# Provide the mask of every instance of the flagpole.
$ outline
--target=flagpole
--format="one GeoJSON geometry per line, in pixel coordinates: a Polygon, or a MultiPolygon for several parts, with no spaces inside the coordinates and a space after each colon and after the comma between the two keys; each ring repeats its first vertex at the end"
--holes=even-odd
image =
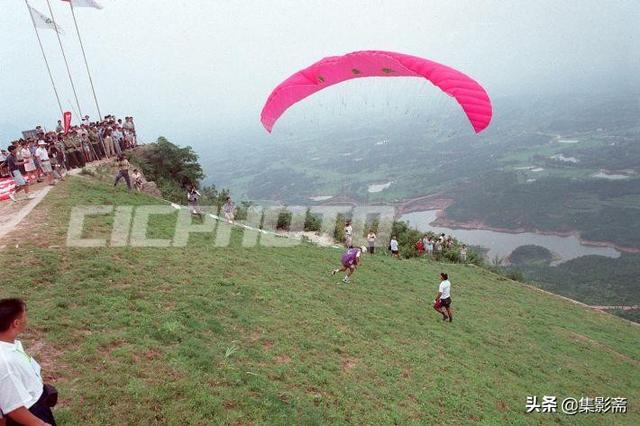
{"type": "Polygon", "coordinates": [[[74,23],[78,37],[85,64],[93,95],[96,106],[98,113],[98,120],[102,119],[102,115],[99,106],[94,86],[87,60],[82,40],[80,34],[76,18],[72,1],[70,1],[69,4],[73,18],[74,23]]]}
{"type": "Polygon", "coordinates": [[[44,60],[51,82],[54,93],[60,110],[61,115],[64,115],[59,96],[51,71],[43,46],[41,42],[31,10],[27,0],[25,0],[25,3],[34,28],[41,51],[44,60]]]}
{"type": "Polygon", "coordinates": [[[66,67],[67,72],[74,95],[77,106],[81,116],[82,116],[82,111],[78,99],[76,90],[71,74],[68,62],[63,47],[58,29],[49,0],[46,0],[54,26],[57,38],[58,39],[62,54],[66,67]]]}

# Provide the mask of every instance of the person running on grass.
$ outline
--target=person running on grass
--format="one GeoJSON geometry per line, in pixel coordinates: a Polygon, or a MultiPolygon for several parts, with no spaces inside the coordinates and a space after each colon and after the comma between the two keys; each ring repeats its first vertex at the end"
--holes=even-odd
{"type": "Polygon", "coordinates": [[[343,254],[341,258],[342,268],[332,270],[332,275],[334,275],[338,272],[348,272],[345,276],[342,281],[343,283],[347,284],[350,282],[350,278],[355,271],[357,267],[361,264],[362,259],[361,254],[366,253],[367,249],[363,246],[364,247],[359,247],[351,248],[347,249],[343,254]]]}
{"type": "Polygon", "coordinates": [[[441,281],[438,293],[434,302],[434,309],[438,312],[443,316],[443,321],[449,320],[449,322],[452,322],[452,314],[450,308],[451,302],[451,298],[450,294],[451,284],[446,273],[441,273],[440,275],[441,281]],[[446,310],[446,315],[444,311],[444,310],[446,310]]]}

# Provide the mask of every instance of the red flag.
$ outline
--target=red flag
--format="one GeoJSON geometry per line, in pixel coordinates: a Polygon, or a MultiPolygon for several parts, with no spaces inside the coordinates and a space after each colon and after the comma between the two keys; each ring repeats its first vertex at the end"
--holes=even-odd
{"type": "Polygon", "coordinates": [[[63,115],[64,130],[66,134],[68,132],[71,126],[71,112],[67,111],[63,113],[63,115]]]}

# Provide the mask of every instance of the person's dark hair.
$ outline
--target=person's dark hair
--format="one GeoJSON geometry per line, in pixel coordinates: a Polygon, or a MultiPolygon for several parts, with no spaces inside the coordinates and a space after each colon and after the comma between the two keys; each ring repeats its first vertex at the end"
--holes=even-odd
{"type": "Polygon", "coordinates": [[[443,278],[441,279],[448,280],[448,274],[444,273],[442,273],[439,275],[443,278]]]}
{"type": "Polygon", "coordinates": [[[12,153],[17,149],[16,146],[17,145],[12,145],[8,147],[8,151],[11,153],[12,153]]]}
{"type": "Polygon", "coordinates": [[[26,306],[25,302],[20,299],[16,298],[9,298],[5,299],[0,299],[0,333],[8,330],[12,322],[18,318],[26,310],[26,306]]]}

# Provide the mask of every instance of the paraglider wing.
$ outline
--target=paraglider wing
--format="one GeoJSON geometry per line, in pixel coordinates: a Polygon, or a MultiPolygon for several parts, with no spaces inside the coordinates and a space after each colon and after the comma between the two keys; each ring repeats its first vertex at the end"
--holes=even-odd
{"type": "Polygon", "coordinates": [[[472,78],[450,67],[426,59],[399,53],[380,51],[359,51],[340,56],[325,58],[304,69],[297,72],[281,83],[274,89],[268,98],[261,114],[261,121],[269,133],[278,119],[289,107],[310,95],[329,86],[354,78],[369,77],[420,77],[426,79],[446,93],[456,99],[463,109],[477,134],[489,125],[492,115],[491,102],[485,90],[472,78]]]}

